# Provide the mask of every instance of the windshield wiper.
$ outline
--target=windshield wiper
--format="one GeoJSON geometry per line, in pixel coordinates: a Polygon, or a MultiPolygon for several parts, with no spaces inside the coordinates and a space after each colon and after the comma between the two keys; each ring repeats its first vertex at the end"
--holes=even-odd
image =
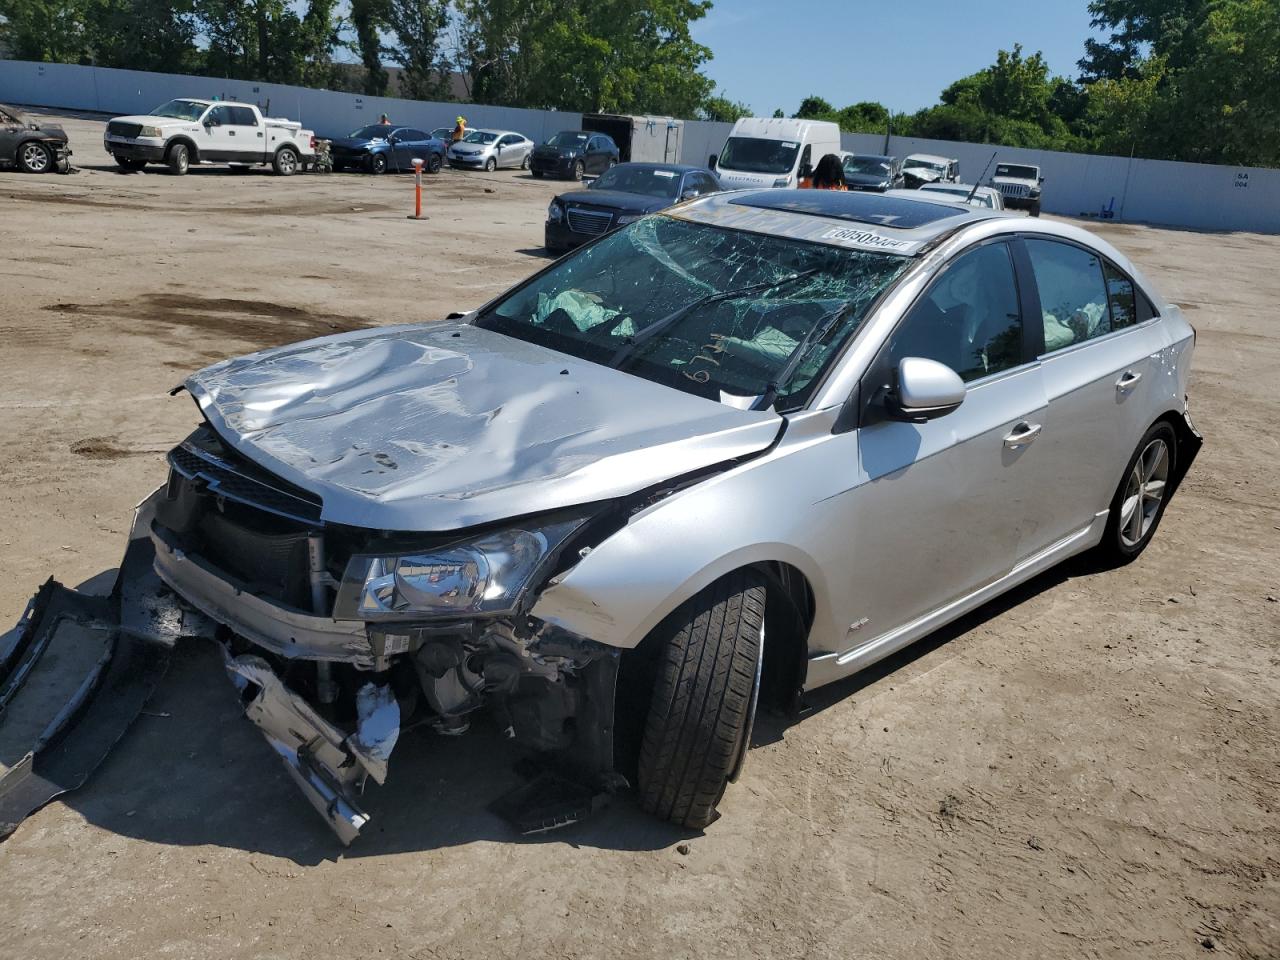
{"type": "Polygon", "coordinates": [[[853,306],[853,301],[849,301],[816,322],[804,335],[789,354],[786,361],[777,374],[767,385],[760,397],[752,403],[750,409],[755,410],[766,410],[776,402],[782,386],[788,383],[808,356],[811,347],[820,342],[842,320],[846,317],[853,306]]]}
{"type": "Polygon", "coordinates": [[[650,324],[628,339],[626,343],[615,352],[608,365],[616,369],[634,354],[638,348],[664,330],[673,325],[700,307],[709,304],[782,287],[817,273],[820,268],[815,267],[780,279],[762,282],[735,289],[705,295],[683,306],[650,324]]]}

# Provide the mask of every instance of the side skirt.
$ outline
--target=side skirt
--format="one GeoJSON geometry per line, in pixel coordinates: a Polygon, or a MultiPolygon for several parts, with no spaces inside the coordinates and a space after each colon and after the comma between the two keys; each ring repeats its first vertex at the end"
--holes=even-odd
{"type": "Polygon", "coordinates": [[[905,625],[883,634],[840,654],[827,654],[809,659],[805,689],[813,689],[852,674],[881,660],[1066,559],[1097,544],[1105,531],[1108,511],[1102,511],[1085,527],[1021,562],[1005,575],[970,594],[953,601],[905,625]]]}

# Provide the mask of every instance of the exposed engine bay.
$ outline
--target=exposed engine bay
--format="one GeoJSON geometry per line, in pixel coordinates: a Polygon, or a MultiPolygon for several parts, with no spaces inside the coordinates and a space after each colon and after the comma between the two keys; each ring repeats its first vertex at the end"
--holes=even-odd
{"type": "MultiPolygon", "coordinates": [[[[465,552],[457,535],[414,539],[414,555],[389,555],[407,548],[394,533],[337,527],[320,521],[317,502],[230,451],[206,425],[169,453],[169,481],[139,506],[117,592],[73,618],[90,629],[139,637],[164,661],[178,637],[202,637],[219,643],[249,719],[257,725],[305,795],[346,845],[370,819],[358,802],[367,780],[382,784],[401,729],[425,725],[446,736],[464,735],[478,711],[488,710],[505,736],[545,758],[547,769],[600,793],[623,782],[614,771],[612,717],[619,652],[527,616],[531,590],[502,594],[498,577],[552,572],[570,535],[585,525],[576,518],[544,524],[539,530],[483,534],[490,553],[465,552]],[[418,617],[411,603],[427,591],[444,611],[418,617]],[[506,536],[507,554],[495,553],[489,540],[506,536]]],[[[30,609],[9,639],[0,684],[17,689],[40,653],[38,633],[49,633],[40,609],[30,609]]],[[[37,801],[30,789],[13,791],[13,779],[0,769],[0,816],[9,830],[60,789],[37,801]]],[[[28,753],[28,767],[74,725],[74,708],[46,730],[28,753]]],[[[81,681],[86,703],[102,668],[81,681]]],[[[573,821],[553,815],[545,827],[573,821]]]]}

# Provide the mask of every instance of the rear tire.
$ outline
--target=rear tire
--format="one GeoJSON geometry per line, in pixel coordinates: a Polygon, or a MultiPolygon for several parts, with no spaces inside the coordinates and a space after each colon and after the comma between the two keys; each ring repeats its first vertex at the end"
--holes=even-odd
{"type": "Polygon", "coordinates": [[[189,148],[183,144],[175,144],[170,149],[167,156],[167,164],[170,173],[175,176],[185,176],[189,169],[190,159],[189,148]]]}
{"type": "Polygon", "coordinates": [[[580,160],[574,163],[571,176],[574,181],[581,181],[585,173],[585,164],[580,160]]]}
{"type": "Polygon", "coordinates": [[[291,176],[297,171],[299,164],[298,154],[290,147],[285,146],[277,150],[273,157],[272,166],[276,175],[283,176],[291,176]]]}
{"type": "Polygon", "coordinates": [[[701,829],[718,818],[716,808],[746,749],[759,685],[766,593],[763,577],[745,569],[726,575],[680,606],[657,627],[649,639],[659,645],[656,679],[640,750],[638,780],[641,806],[648,812],[682,826],[701,829]]]}
{"type": "Polygon", "coordinates": [[[1126,564],[1137,558],[1148,546],[1162,518],[1177,464],[1177,440],[1175,432],[1168,423],[1161,421],[1152,426],[1144,435],[1126,466],[1123,477],[1112,500],[1106,530],[1097,550],[1103,561],[1116,566],[1126,564]]]}
{"type": "Polygon", "coordinates": [[[42,143],[35,141],[30,141],[20,145],[18,149],[17,160],[19,168],[25,173],[37,174],[51,171],[54,166],[54,159],[52,151],[42,143]]]}
{"type": "Polygon", "coordinates": [[[522,159],[520,166],[520,170],[527,170],[529,167],[529,156],[527,153],[522,159]]]}
{"type": "Polygon", "coordinates": [[[429,174],[437,174],[441,171],[443,164],[443,157],[439,154],[431,154],[426,161],[426,169],[429,174]]]}

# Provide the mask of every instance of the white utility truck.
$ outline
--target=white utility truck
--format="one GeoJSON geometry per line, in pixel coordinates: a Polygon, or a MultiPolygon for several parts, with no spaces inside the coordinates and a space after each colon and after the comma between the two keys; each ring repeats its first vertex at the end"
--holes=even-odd
{"type": "Polygon", "coordinates": [[[742,118],[736,122],[719,156],[710,156],[709,165],[716,172],[724,189],[729,190],[768,187],[795,188],[800,180],[808,177],[824,154],[841,154],[840,130],[836,122],[778,118],[742,118]]]}
{"type": "Polygon", "coordinates": [[[191,164],[230,164],[235,170],[270,164],[276,174],[288,176],[315,159],[315,135],[297,122],[279,118],[265,118],[254,104],[182,98],[171,100],[146,115],[118,117],[108,122],[103,145],[123,170],[139,170],[150,163],[165,164],[174,175],[185,175],[191,164]]]}

